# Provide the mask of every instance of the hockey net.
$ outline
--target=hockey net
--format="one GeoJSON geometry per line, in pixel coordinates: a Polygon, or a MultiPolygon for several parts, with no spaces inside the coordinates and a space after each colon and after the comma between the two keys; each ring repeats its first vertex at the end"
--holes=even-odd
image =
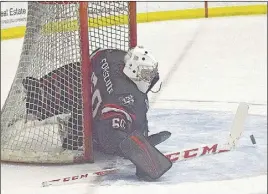
{"type": "Polygon", "coordinates": [[[135,2],[28,2],[28,10],[26,30],[22,51],[18,68],[7,99],[1,111],[1,161],[36,163],[72,163],[93,161],[91,119],[92,121],[91,110],[95,104],[91,105],[91,70],[89,56],[96,48],[115,48],[126,50],[136,45],[136,7],[135,2]]]}

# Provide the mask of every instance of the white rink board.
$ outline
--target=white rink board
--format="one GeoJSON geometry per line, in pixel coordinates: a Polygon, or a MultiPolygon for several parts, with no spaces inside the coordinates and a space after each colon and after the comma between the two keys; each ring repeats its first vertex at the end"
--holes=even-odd
{"type": "MultiPolygon", "coordinates": [[[[180,10],[189,9],[204,8],[204,2],[138,2],[137,7],[138,13],[143,13],[152,12],[163,11],[180,10]]],[[[254,5],[264,5],[267,3],[263,2],[256,2],[253,1],[249,2],[208,2],[208,7],[214,7],[233,6],[254,5]]]]}

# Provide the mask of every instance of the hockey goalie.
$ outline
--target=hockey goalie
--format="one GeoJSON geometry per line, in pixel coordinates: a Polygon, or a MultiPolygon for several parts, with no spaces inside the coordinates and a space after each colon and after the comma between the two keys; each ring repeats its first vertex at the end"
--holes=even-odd
{"type": "MultiPolygon", "coordinates": [[[[130,160],[136,167],[136,175],[140,178],[146,180],[154,180],[159,178],[171,168],[172,164],[155,146],[168,138],[171,134],[167,131],[162,132],[148,136],[148,127],[147,112],[149,108],[148,98],[147,94],[151,89],[159,80],[158,63],[148,50],[140,46],[138,46],[129,50],[128,52],[116,49],[98,49],[92,53],[90,57],[92,68],[91,83],[92,81],[92,88],[93,142],[93,149],[107,154],[120,156],[130,160]]],[[[67,120],[58,118],[58,121],[67,132],[63,137],[62,142],[62,148],[66,150],[79,150],[83,144],[82,127],[82,116],[81,112],[82,102],[81,91],[80,70],[80,62],[67,64],[51,72],[39,79],[32,77],[26,77],[23,81],[23,86],[27,92],[26,103],[27,115],[33,115],[40,121],[42,121],[58,115],[67,114],[69,115],[67,120]]]]}

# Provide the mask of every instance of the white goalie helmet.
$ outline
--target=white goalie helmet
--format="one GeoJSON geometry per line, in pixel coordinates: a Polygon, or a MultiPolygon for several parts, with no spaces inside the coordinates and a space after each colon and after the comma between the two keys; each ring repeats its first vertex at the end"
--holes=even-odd
{"type": "Polygon", "coordinates": [[[158,73],[158,63],[155,59],[150,53],[149,51],[141,46],[136,46],[127,53],[124,58],[125,66],[123,70],[124,74],[128,77],[136,84],[138,88],[141,92],[146,93],[150,86],[152,82],[152,81],[158,73]]]}

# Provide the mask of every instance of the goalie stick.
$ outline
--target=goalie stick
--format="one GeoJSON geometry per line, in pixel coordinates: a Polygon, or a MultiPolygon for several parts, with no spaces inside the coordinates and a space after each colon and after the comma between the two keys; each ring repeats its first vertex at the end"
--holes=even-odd
{"type": "MultiPolygon", "coordinates": [[[[218,144],[205,145],[201,147],[192,148],[165,154],[165,156],[173,162],[182,161],[197,158],[203,156],[222,153],[230,151],[236,148],[238,142],[244,130],[244,126],[249,107],[246,103],[240,103],[237,109],[232,125],[231,129],[228,136],[227,143],[222,145],[218,144]]],[[[52,180],[48,181],[42,182],[42,187],[53,186],[60,185],[68,183],[74,183],[79,182],[86,179],[89,180],[95,180],[100,177],[107,175],[116,173],[122,170],[127,167],[135,166],[131,163],[125,163],[119,167],[109,168],[98,171],[71,176],[52,180]]]]}

